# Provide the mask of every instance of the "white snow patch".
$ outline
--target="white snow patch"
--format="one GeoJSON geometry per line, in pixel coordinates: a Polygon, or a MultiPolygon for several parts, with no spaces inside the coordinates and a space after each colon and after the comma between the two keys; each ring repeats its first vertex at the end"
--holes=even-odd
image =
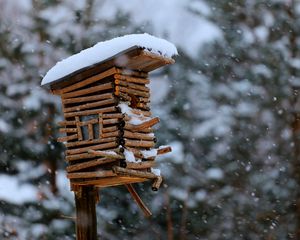
{"type": "Polygon", "coordinates": [[[224,176],[224,172],[219,168],[211,168],[206,171],[206,175],[208,179],[217,180],[219,180],[223,178],[224,176]]]}
{"type": "Polygon", "coordinates": [[[161,172],[160,169],[152,168],[151,167],[151,172],[157,176],[161,176],[161,172]]]}
{"type": "Polygon", "coordinates": [[[145,34],[133,34],[115,38],[114,39],[98,43],[92,47],[86,49],[59,62],[47,72],[46,76],[43,79],[41,85],[45,85],[74,72],[78,70],[91,65],[105,60],[129,48],[136,46],[144,48],[148,51],[157,54],[170,58],[173,56],[178,54],[176,47],[171,43],[163,39],[157,38],[148,34],[144,33],[145,34]]]}
{"type": "Polygon", "coordinates": [[[141,152],[144,158],[149,158],[158,156],[157,155],[157,149],[153,149],[149,150],[142,150],[141,152]]]}
{"type": "Polygon", "coordinates": [[[130,116],[130,120],[128,121],[130,124],[137,125],[144,123],[146,121],[148,121],[152,118],[146,117],[142,114],[139,115],[134,113],[132,108],[128,106],[128,104],[124,102],[120,102],[118,106],[120,107],[122,113],[128,115],[129,118],[130,116]]]}
{"type": "Polygon", "coordinates": [[[29,184],[24,184],[20,183],[16,177],[8,175],[4,174],[0,175],[0,199],[16,204],[22,204],[26,202],[30,202],[35,201],[37,200],[38,194],[37,188],[29,184]]]}
{"type": "Polygon", "coordinates": [[[130,151],[126,149],[124,151],[125,158],[127,162],[137,162],[133,153],[130,151]]]}

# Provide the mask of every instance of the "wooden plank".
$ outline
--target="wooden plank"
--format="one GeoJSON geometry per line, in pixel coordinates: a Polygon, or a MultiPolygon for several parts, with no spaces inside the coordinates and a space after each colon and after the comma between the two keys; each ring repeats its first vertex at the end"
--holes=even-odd
{"type": "Polygon", "coordinates": [[[93,172],[88,172],[72,173],[67,173],[67,178],[71,179],[80,178],[92,178],[97,177],[101,178],[104,177],[108,177],[117,176],[115,175],[117,174],[110,170],[105,170],[101,171],[93,172]]]}
{"type": "Polygon", "coordinates": [[[155,162],[153,161],[146,161],[144,162],[140,162],[136,163],[130,162],[126,162],[127,164],[127,168],[130,169],[145,169],[153,167],[155,164],[155,162]]]}
{"type": "Polygon", "coordinates": [[[140,141],[136,140],[124,139],[124,142],[125,140],[124,146],[129,147],[134,147],[151,148],[155,146],[155,145],[154,141],[152,141],[138,140],[140,141]]]}
{"type": "Polygon", "coordinates": [[[126,75],[135,77],[146,78],[148,77],[148,73],[146,72],[139,71],[135,71],[130,69],[126,69],[116,68],[116,73],[120,74],[121,75],[126,75]]]}
{"type": "Polygon", "coordinates": [[[102,132],[103,130],[103,133],[107,133],[117,131],[118,129],[118,127],[117,126],[113,126],[111,127],[107,127],[103,128],[102,132]]]}
{"type": "Polygon", "coordinates": [[[138,177],[152,179],[156,179],[157,177],[156,175],[150,172],[141,171],[137,170],[128,169],[119,167],[117,166],[113,166],[113,172],[119,175],[125,175],[134,177],[138,177]]]}
{"type": "Polygon", "coordinates": [[[106,158],[99,158],[94,160],[88,161],[81,163],[71,165],[66,167],[67,172],[73,172],[88,168],[97,166],[113,162],[118,161],[118,159],[106,158]]]}
{"type": "Polygon", "coordinates": [[[78,139],[78,135],[77,134],[73,134],[73,135],[62,137],[60,137],[56,140],[59,142],[66,142],[71,140],[78,139]]]}
{"type": "Polygon", "coordinates": [[[85,104],[76,106],[64,108],[64,111],[65,113],[70,112],[79,111],[92,108],[108,105],[115,104],[116,102],[117,101],[113,98],[111,99],[107,99],[91,103],[87,103],[85,104]]]}
{"type": "Polygon", "coordinates": [[[90,140],[94,139],[94,135],[93,126],[92,124],[88,124],[88,139],[90,140]]]}
{"type": "Polygon", "coordinates": [[[104,114],[100,113],[98,115],[98,138],[102,138],[103,130],[103,115],[104,114]]]}
{"type": "Polygon", "coordinates": [[[113,84],[110,82],[97,86],[95,86],[88,88],[67,93],[61,95],[62,99],[73,98],[73,97],[77,97],[93,93],[105,90],[111,89],[113,88],[113,84]]]}
{"type": "Polygon", "coordinates": [[[66,150],[66,160],[69,161],[81,159],[81,157],[84,158],[90,158],[94,156],[88,153],[87,154],[88,150],[101,150],[113,148],[118,146],[118,145],[115,140],[114,142],[109,142],[103,143],[96,145],[85,147],[73,149],[70,149],[66,150]],[[81,154],[82,153],[84,154],[81,154]]]}
{"type": "Polygon", "coordinates": [[[62,94],[65,93],[75,90],[79,88],[81,88],[98,81],[103,79],[116,73],[117,72],[115,67],[113,67],[101,73],[88,78],[72,85],[67,87],[63,88],[60,93],[62,94]]]}
{"type": "Polygon", "coordinates": [[[127,138],[135,139],[144,140],[148,140],[153,141],[155,137],[154,138],[154,134],[147,134],[143,133],[133,132],[126,130],[124,132],[124,137],[127,138]]]}
{"type": "Polygon", "coordinates": [[[77,133],[77,129],[75,128],[59,128],[59,132],[62,133],[77,133]]]}
{"type": "Polygon", "coordinates": [[[116,79],[123,80],[130,83],[134,83],[141,84],[145,85],[150,83],[150,80],[145,78],[138,77],[126,76],[118,74],[115,74],[114,77],[116,79]]]}
{"type": "Polygon", "coordinates": [[[102,93],[104,94],[99,94],[91,96],[79,97],[74,98],[62,99],[62,103],[65,104],[81,103],[86,102],[91,102],[101,100],[113,98],[113,94],[111,93],[102,93]]]}
{"type": "Polygon", "coordinates": [[[113,112],[117,111],[116,107],[112,106],[112,107],[101,108],[99,109],[89,110],[85,110],[78,112],[76,112],[64,113],[65,118],[67,118],[77,116],[91,115],[96,114],[102,113],[113,112]]]}
{"type": "Polygon", "coordinates": [[[151,127],[159,122],[159,118],[158,117],[154,117],[156,118],[153,118],[138,125],[128,124],[130,123],[126,122],[124,128],[125,129],[135,132],[135,131],[139,131],[151,127]]]}
{"type": "Polygon", "coordinates": [[[79,140],[83,140],[83,135],[81,130],[80,121],[79,117],[77,116],[76,115],[75,120],[77,129],[78,139],[79,140]]]}
{"type": "Polygon", "coordinates": [[[124,156],[120,155],[113,151],[97,151],[90,149],[88,151],[89,154],[95,155],[93,156],[103,157],[115,159],[124,159],[124,156]]]}
{"type": "Polygon", "coordinates": [[[138,84],[127,82],[123,80],[115,79],[115,81],[114,81],[116,85],[121,85],[119,86],[127,87],[133,89],[142,91],[150,93],[150,89],[144,85],[140,84],[138,84]]]}
{"type": "Polygon", "coordinates": [[[66,147],[70,148],[73,147],[77,147],[81,146],[86,145],[98,144],[103,143],[116,141],[116,138],[114,137],[110,137],[106,138],[98,139],[89,140],[85,140],[77,142],[70,142],[66,143],[66,147]]]}
{"type": "Polygon", "coordinates": [[[136,177],[120,176],[112,176],[114,177],[101,178],[94,180],[96,179],[72,179],[72,184],[75,184],[81,186],[88,185],[92,185],[96,186],[100,188],[115,186],[122,185],[130,183],[135,183],[148,181],[150,179],[136,177]]]}
{"type": "Polygon", "coordinates": [[[115,92],[116,92],[120,91],[119,92],[124,94],[128,93],[126,94],[131,94],[138,97],[150,97],[150,93],[137,90],[136,90],[129,88],[119,86],[115,86],[115,92]]]}
{"type": "Polygon", "coordinates": [[[122,118],[125,116],[121,113],[110,113],[112,114],[108,113],[104,113],[103,115],[102,113],[102,118],[111,118],[109,119],[114,118],[122,118]]]}

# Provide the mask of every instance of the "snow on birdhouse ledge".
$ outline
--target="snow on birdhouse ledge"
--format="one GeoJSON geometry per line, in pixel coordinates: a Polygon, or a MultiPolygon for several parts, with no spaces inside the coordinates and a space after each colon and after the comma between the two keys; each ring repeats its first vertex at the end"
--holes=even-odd
{"type": "Polygon", "coordinates": [[[53,90],[60,89],[68,85],[81,81],[81,80],[104,71],[112,67],[120,67],[126,69],[145,72],[149,72],[165,65],[174,63],[172,57],[178,54],[175,46],[171,43],[163,39],[157,38],[146,33],[144,34],[133,34],[115,38],[111,40],[100,42],[90,48],[86,49],[59,62],[47,72],[41,83],[42,86],[53,90]]]}

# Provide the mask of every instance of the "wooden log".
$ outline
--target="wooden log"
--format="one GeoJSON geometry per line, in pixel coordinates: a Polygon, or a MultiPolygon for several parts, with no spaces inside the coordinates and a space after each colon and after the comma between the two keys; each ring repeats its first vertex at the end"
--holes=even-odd
{"type": "Polygon", "coordinates": [[[103,131],[103,115],[104,114],[100,113],[98,115],[98,137],[100,140],[103,136],[102,137],[103,131]]]}
{"type": "Polygon", "coordinates": [[[134,147],[149,148],[153,148],[155,145],[154,141],[145,141],[139,140],[141,141],[134,140],[124,139],[124,146],[129,147],[134,147]]]}
{"type": "Polygon", "coordinates": [[[131,162],[127,162],[127,168],[130,169],[145,169],[153,167],[155,163],[152,161],[144,161],[146,162],[141,162],[135,163],[131,162]]]}
{"type": "Polygon", "coordinates": [[[61,133],[77,133],[77,129],[75,128],[60,128],[59,131],[61,133]]]}
{"type": "Polygon", "coordinates": [[[79,88],[81,88],[98,81],[103,79],[116,73],[117,72],[115,67],[113,67],[101,73],[88,78],[77,83],[73,84],[70,86],[63,88],[60,92],[61,94],[69,92],[75,90],[79,88]]]}
{"type": "Polygon", "coordinates": [[[97,151],[90,149],[89,148],[88,153],[94,156],[104,157],[108,158],[117,159],[124,159],[124,156],[122,156],[113,151],[97,151]]]}
{"type": "Polygon", "coordinates": [[[158,191],[159,188],[161,184],[163,179],[162,178],[161,176],[158,176],[154,181],[152,185],[152,190],[154,191],[158,191]]]}
{"type": "Polygon", "coordinates": [[[117,131],[118,129],[118,127],[116,126],[110,126],[112,127],[107,127],[103,128],[102,132],[103,130],[103,133],[107,133],[117,131]]]}
{"type": "Polygon", "coordinates": [[[143,133],[133,132],[126,130],[124,132],[124,137],[127,138],[135,139],[144,140],[148,140],[153,141],[155,137],[154,138],[154,134],[147,134],[143,133]]]}
{"type": "Polygon", "coordinates": [[[102,170],[104,171],[91,172],[87,172],[71,173],[67,173],[67,178],[71,179],[86,178],[95,178],[100,177],[98,178],[107,177],[117,176],[117,174],[110,170],[102,170]]]}
{"type": "Polygon", "coordinates": [[[118,175],[126,175],[136,177],[138,177],[150,179],[155,179],[158,177],[154,174],[149,172],[147,172],[136,170],[128,169],[119,167],[117,166],[113,166],[113,172],[117,174],[118,175]]]}
{"type": "Polygon", "coordinates": [[[74,149],[66,150],[66,160],[69,161],[81,159],[81,157],[84,158],[90,158],[92,157],[91,154],[85,153],[89,150],[100,150],[112,148],[117,147],[117,145],[116,141],[112,141],[114,142],[109,142],[103,143],[96,145],[86,147],[78,148],[74,149]],[[81,154],[82,153],[84,154],[81,154]]]}
{"type": "Polygon", "coordinates": [[[150,102],[150,98],[139,97],[139,99],[138,97],[139,102],[144,103],[149,103],[150,102]]]}
{"type": "Polygon", "coordinates": [[[116,137],[120,136],[120,131],[113,131],[115,132],[102,133],[102,137],[100,138],[105,138],[116,137]]]}
{"type": "Polygon", "coordinates": [[[70,104],[79,103],[90,102],[113,98],[113,94],[111,93],[102,93],[104,94],[99,94],[91,96],[78,97],[74,98],[66,99],[62,99],[62,103],[65,105],[66,104],[70,104]]]}
{"type": "Polygon", "coordinates": [[[105,90],[112,89],[113,89],[113,84],[110,82],[98,86],[94,86],[89,88],[79,90],[67,93],[61,95],[62,99],[64,99],[76,97],[82,96],[93,93],[105,90]]]}
{"type": "Polygon", "coordinates": [[[104,119],[103,121],[103,125],[107,125],[116,124],[120,122],[120,120],[118,119],[104,119]]]}
{"type": "Polygon", "coordinates": [[[118,119],[123,118],[124,115],[121,113],[104,113],[103,115],[102,113],[102,118],[106,119],[104,118],[111,118],[109,119],[114,118],[120,118],[118,119]]]}
{"type": "Polygon", "coordinates": [[[120,91],[115,90],[114,94],[119,97],[124,101],[132,102],[131,101],[132,99],[128,94],[119,92],[120,91]]]}
{"type": "Polygon", "coordinates": [[[142,211],[146,217],[150,217],[152,214],[151,212],[147,207],[139,196],[138,194],[135,190],[132,184],[127,184],[125,185],[130,194],[142,211]]]}
{"type": "Polygon", "coordinates": [[[159,122],[159,118],[158,117],[154,117],[156,118],[153,118],[138,125],[134,125],[127,122],[125,124],[124,129],[126,129],[134,132],[138,131],[151,127],[159,122]]]}
{"type": "Polygon", "coordinates": [[[90,140],[94,139],[94,135],[93,126],[92,124],[88,124],[88,139],[90,140]]]}
{"type": "Polygon", "coordinates": [[[77,129],[78,139],[78,140],[82,141],[80,140],[83,140],[83,136],[82,131],[80,125],[80,120],[78,116],[76,116],[75,119],[77,129]]]}
{"type": "Polygon", "coordinates": [[[150,93],[150,89],[144,85],[133,83],[127,82],[123,80],[118,79],[114,79],[116,80],[114,81],[116,85],[118,85],[129,88],[142,91],[150,93]]]}
{"type": "Polygon", "coordinates": [[[169,146],[164,146],[166,147],[161,147],[157,149],[157,155],[160,155],[165,154],[172,151],[172,148],[169,146]]]}
{"type": "Polygon", "coordinates": [[[115,74],[114,77],[116,79],[124,80],[128,82],[134,83],[145,84],[149,84],[150,82],[150,80],[145,78],[139,77],[133,77],[125,75],[115,74]]]}
{"type": "Polygon", "coordinates": [[[91,103],[87,103],[85,104],[72,107],[64,108],[64,111],[65,113],[70,112],[79,111],[87,109],[89,109],[102,106],[114,104],[116,103],[116,101],[113,97],[112,99],[106,99],[104,100],[91,103]]]}
{"type": "Polygon", "coordinates": [[[68,165],[66,169],[69,173],[73,172],[88,168],[97,166],[113,162],[118,161],[118,159],[108,158],[99,158],[94,160],[88,161],[81,163],[74,164],[69,166],[68,165]]]}
{"type": "Polygon", "coordinates": [[[112,106],[112,107],[101,108],[99,109],[89,110],[79,111],[81,112],[76,112],[64,113],[65,118],[67,118],[77,116],[81,116],[97,114],[102,113],[114,112],[116,111],[116,107],[112,106]]]}
{"type": "Polygon", "coordinates": [[[116,137],[108,137],[106,138],[97,139],[89,140],[85,140],[77,142],[70,142],[66,143],[66,147],[69,148],[73,147],[77,147],[85,145],[99,144],[101,143],[114,142],[116,141],[116,137]]]}
{"type": "Polygon", "coordinates": [[[148,73],[146,72],[137,71],[129,69],[126,69],[116,68],[116,73],[120,75],[131,76],[141,78],[146,78],[148,77],[148,73]]]}
{"type": "Polygon", "coordinates": [[[145,97],[150,97],[150,93],[137,90],[136,90],[129,88],[119,86],[115,86],[115,91],[123,93],[131,94],[136,96],[145,97]]]}
{"type": "Polygon", "coordinates": [[[71,140],[78,139],[78,135],[77,134],[73,134],[73,135],[62,137],[60,137],[56,140],[59,142],[66,142],[71,140]]]}
{"type": "Polygon", "coordinates": [[[150,117],[152,115],[150,111],[145,111],[138,109],[131,109],[131,110],[134,114],[146,116],[144,117],[150,117]]]}
{"type": "Polygon", "coordinates": [[[146,104],[138,102],[136,105],[136,107],[140,108],[147,111],[150,111],[150,107],[146,104]]]}

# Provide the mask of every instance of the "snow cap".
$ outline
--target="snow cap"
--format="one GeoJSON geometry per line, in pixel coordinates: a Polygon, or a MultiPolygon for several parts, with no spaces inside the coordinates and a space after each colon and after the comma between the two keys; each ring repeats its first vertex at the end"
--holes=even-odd
{"type": "Polygon", "coordinates": [[[150,35],[146,33],[142,34],[133,34],[127,35],[98,43],[92,47],[86,49],[59,62],[49,70],[45,76],[42,80],[41,85],[45,85],[55,81],[56,80],[64,77],[76,71],[105,60],[110,58],[121,52],[126,50],[134,46],[143,48],[147,51],[156,54],[169,58],[178,54],[176,47],[171,43],[163,39],[158,38],[150,35]]]}

